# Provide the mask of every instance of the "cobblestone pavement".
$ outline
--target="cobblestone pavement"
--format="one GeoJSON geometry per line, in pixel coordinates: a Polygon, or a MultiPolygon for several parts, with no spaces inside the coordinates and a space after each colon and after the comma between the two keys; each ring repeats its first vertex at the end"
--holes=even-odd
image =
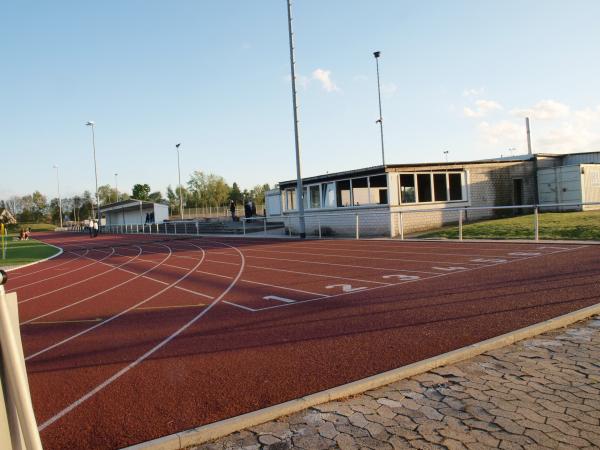
{"type": "Polygon", "coordinates": [[[441,368],[341,401],[326,403],[280,419],[233,434],[214,442],[193,447],[188,450],[261,449],[280,450],[289,448],[310,449],[390,449],[407,448],[430,449],[518,449],[551,448],[555,449],[600,448],[600,315],[592,319],[503,348],[454,365],[441,368]]]}

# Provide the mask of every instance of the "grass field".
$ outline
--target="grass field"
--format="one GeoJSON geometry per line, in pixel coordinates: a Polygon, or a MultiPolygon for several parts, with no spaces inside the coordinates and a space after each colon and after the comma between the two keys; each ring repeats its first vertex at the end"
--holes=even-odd
{"type": "Polygon", "coordinates": [[[13,225],[8,225],[7,228],[9,234],[17,234],[21,228],[26,229],[31,228],[32,232],[39,231],[54,231],[57,226],[53,224],[43,223],[21,223],[13,225]]]}
{"type": "MultiPolygon", "coordinates": [[[[600,240],[600,211],[586,211],[582,212],[542,213],[539,217],[539,239],[592,240],[600,240]]],[[[481,221],[463,225],[463,238],[468,239],[532,239],[534,235],[534,216],[530,214],[516,217],[481,221]]],[[[436,237],[452,239],[458,238],[458,225],[442,227],[441,229],[424,233],[411,237],[428,238],[436,237]]]]}
{"type": "Polygon", "coordinates": [[[1,252],[0,255],[0,267],[20,265],[30,263],[45,258],[49,257],[59,252],[57,248],[47,245],[34,239],[30,239],[25,241],[19,241],[13,238],[15,236],[9,236],[6,241],[7,248],[5,259],[1,259],[1,252]]]}

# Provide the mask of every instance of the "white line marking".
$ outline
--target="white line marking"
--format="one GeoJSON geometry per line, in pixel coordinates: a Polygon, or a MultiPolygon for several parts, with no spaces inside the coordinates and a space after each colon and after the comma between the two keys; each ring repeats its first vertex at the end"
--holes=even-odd
{"type": "MultiPolygon", "coordinates": [[[[236,277],[224,291],[208,306],[193,318],[180,328],[151,349],[146,352],[134,361],[119,371],[99,385],[49,419],[39,426],[39,431],[42,431],[50,425],[74,409],[110,384],[135,367],[150,356],[163,347],[210,311],[234,286],[241,276],[244,269],[245,263],[244,255],[236,248],[241,258],[241,263],[240,268],[236,277]]],[[[203,249],[203,256],[198,265],[202,264],[205,254],[203,249]]],[[[182,279],[186,277],[194,271],[192,270],[185,275],[182,279]]],[[[230,246],[225,243],[224,245],[230,246]]]]}
{"type": "Polygon", "coordinates": [[[445,272],[460,271],[468,270],[470,268],[459,266],[439,267],[435,266],[437,267],[432,267],[432,269],[443,271],[445,272]]]}
{"type": "Polygon", "coordinates": [[[326,289],[333,289],[339,287],[341,287],[343,292],[353,292],[360,291],[368,288],[366,287],[357,287],[355,288],[351,286],[353,285],[347,284],[333,284],[335,285],[330,285],[326,286],[326,289]]]}
{"type": "MultiPolygon", "coordinates": [[[[72,262],[77,260],[81,258],[89,252],[89,248],[82,254],[77,256],[76,258],[70,259],[62,263],[57,265],[44,268],[36,271],[24,273],[18,273],[10,277],[11,281],[25,277],[31,277],[31,276],[47,270],[54,269],[72,262]]],[[[24,268],[24,266],[14,270],[16,271],[24,268]]],[[[78,253],[71,252],[76,255],[78,253]]],[[[41,263],[46,261],[40,261],[41,263]]],[[[18,289],[19,287],[14,288],[18,289]]]]}
{"type": "Polygon", "coordinates": [[[244,310],[252,312],[256,312],[260,310],[256,309],[255,309],[241,305],[228,301],[224,301],[221,303],[226,304],[243,309],[244,310]]]}
{"type": "Polygon", "coordinates": [[[275,295],[270,295],[262,297],[265,300],[273,300],[282,302],[287,303],[295,303],[295,300],[290,299],[282,297],[275,295]]]}
{"type": "Polygon", "coordinates": [[[337,279],[342,280],[346,280],[358,282],[363,283],[370,283],[377,284],[388,285],[391,283],[387,283],[378,281],[373,281],[353,278],[341,276],[318,274],[306,272],[275,268],[263,266],[249,265],[247,267],[274,271],[304,275],[337,279]]]}
{"type": "Polygon", "coordinates": [[[387,279],[395,278],[402,281],[408,281],[417,280],[421,278],[422,277],[412,275],[398,274],[389,274],[391,275],[386,275],[382,276],[382,278],[387,279]]]}

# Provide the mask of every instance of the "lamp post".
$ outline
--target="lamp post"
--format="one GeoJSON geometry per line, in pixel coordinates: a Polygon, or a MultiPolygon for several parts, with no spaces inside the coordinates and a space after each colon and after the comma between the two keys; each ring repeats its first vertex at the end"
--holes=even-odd
{"type": "Polygon", "coordinates": [[[91,127],[92,133],[93,155],[94,161],[95,179],[95,183],[96,207],[96,219],[99,220],[99,206],[98,183],[97,168],[96,159],[95,136],[95,121],[88,121],[85,125],[91,127]]]}
{"type": "Polygon", "coordinates": [[[443,151],[443,152],[445,156],[445,162],[448,162],[448,156],[449,152],[450,151],[447,150],[443,151]]]}
{"type": "Polygon", "coordinates": [[[115,184],[116,198],[116,202],[120,201],[119,200],[118,183],[118,173],[116,173],[114,174],[115,178],[115,184]]]}
{"type": "Polygon", "coordinates": [[[382,155],[382,163],[385,167],[384,139],[383,136],[383,124],[382,113],[381,98],[380,83],[379,66],[378,61],[381,55],[381,51],[375,51],[373,54],[375,58],[376,63],[377,77],[378,97],[379,107],[379,117],[376,121],[380,126],[381,147],[382,155]]]}
{"type": "Polygon", "coordinates": [[[299,131],[299,126],[296,83],[294,45],[294,36],[292,26],[292,11],[291,0],[287,0],[288,25],[290,57],[291,75],[293,110],[294,126],[296,165],[297,179],[296,189],[297,196],[297,204],[299,216],[299,234],[301,239],[305,239],[306,235],[303,195],[303,186],[301,174],[299,131]]]}
{"type": "Polygon", "coordinates": [[[60,193],[59,172],[59,168],[57,165],[53,165],[53,168],[56,169],[57,184],[58,200],[59,210],[60,226],[61,230],[63,226],[62,217],[62,205],[60,193]]]}
{"type": "Polygon", "coordinates": [[[178,158],[178,177],[179,189],[180,209],[180,215],[182,221],[183,219],[183,205],[182,190],[180,174],[180,147],[181,143],[177,143],[176,146],[178,158]]]}

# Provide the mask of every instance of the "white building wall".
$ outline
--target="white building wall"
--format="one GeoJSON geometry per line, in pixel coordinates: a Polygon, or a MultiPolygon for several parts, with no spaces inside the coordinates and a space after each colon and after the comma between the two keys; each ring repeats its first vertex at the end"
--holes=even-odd
{"type": "Polygon", "coordinates": [[[594,152],[590,153],[578,154],[569,155],[565,155],[563,161],[564,166],[572,165],[587,164],[600,164],[600,152],[594,152]]]}
{"type": "MultiPolygon", "coordinates": [[[[583,183],[582,192],[583,202],[590,203],[600,202],[600,165],[596,164],[592,165],[582,165],[582,179],[583,183]]],[[[600,205],[589,205],[582,208],[585,210],[596,210],[600,209],[600,205]]]]}
{"type": "MultiPolygon", "coordinates": [[[[578,165],[563,166],[547,169],[538,170],[538,190],[540,203],[582,203],[582,180],[581,167],[578,165]]],[[[570,207],[561,207],[560,210],[579,210],[580,208],[575,205],[570,207]]]]}

